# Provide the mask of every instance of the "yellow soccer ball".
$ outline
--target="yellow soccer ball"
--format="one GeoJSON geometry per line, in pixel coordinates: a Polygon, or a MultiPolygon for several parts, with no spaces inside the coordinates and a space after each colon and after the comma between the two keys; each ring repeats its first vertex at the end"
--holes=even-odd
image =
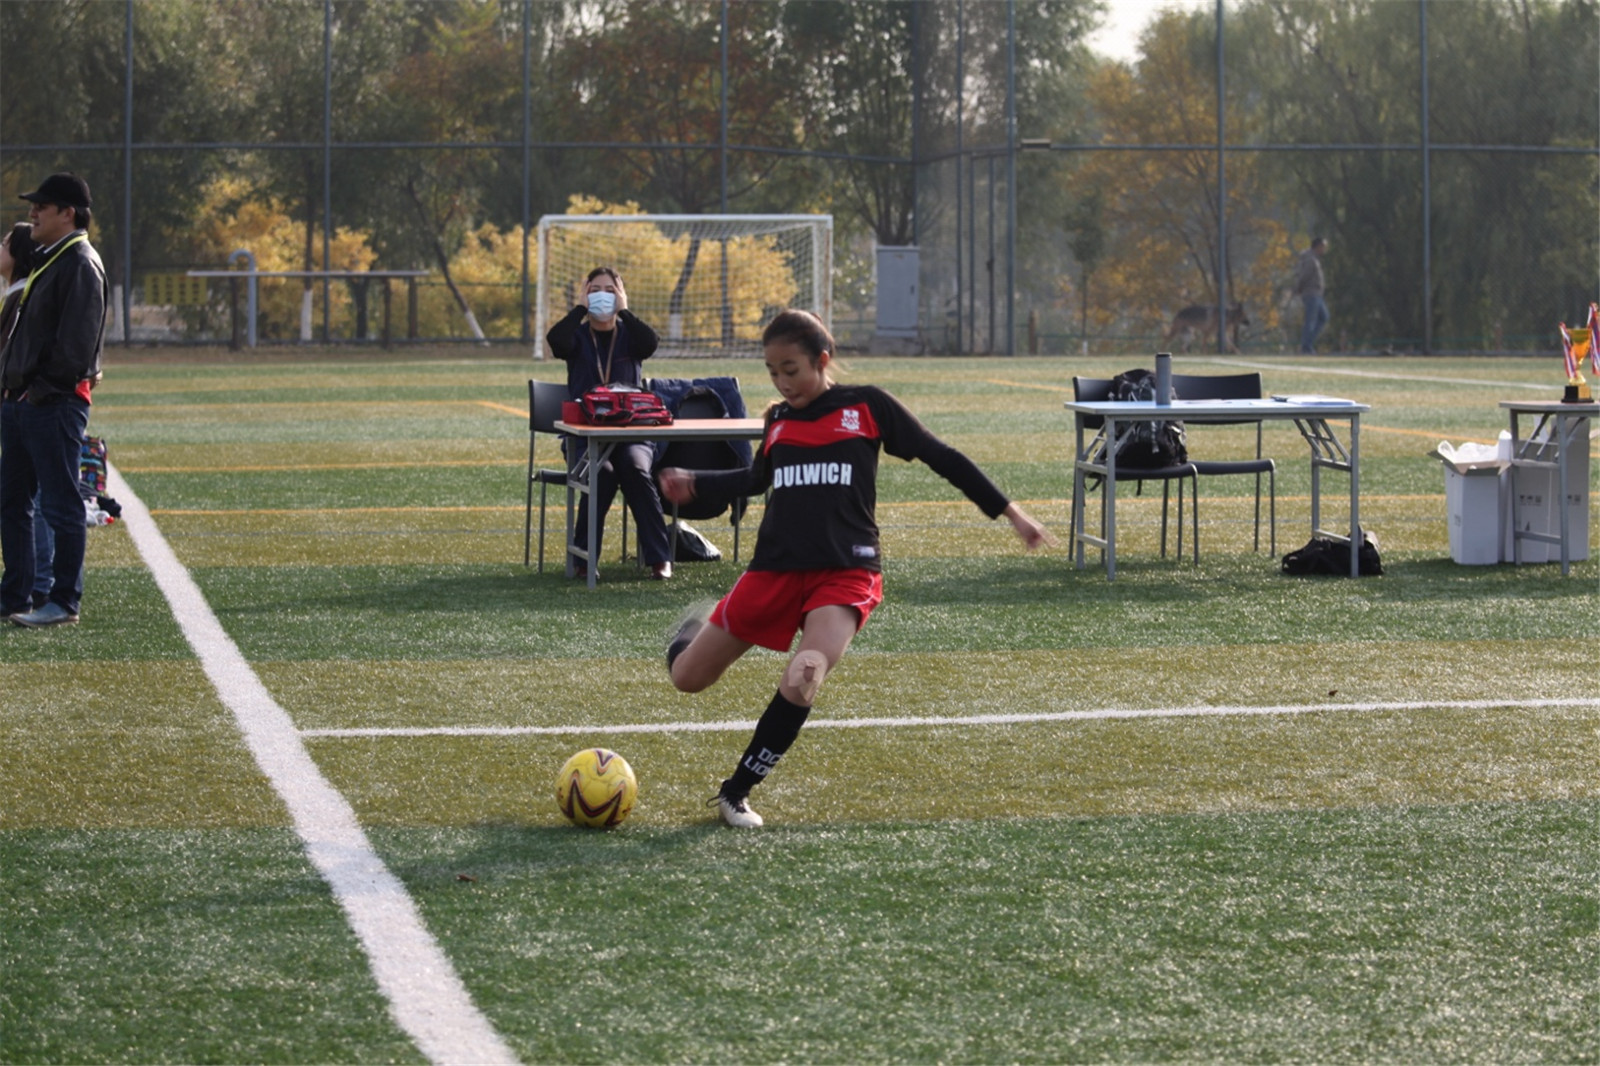
{"type": "Polygon", "coordinates": [[[556,784],[556,801],[561,812],[576,825],[608,829],[626,820],[635,803],[638,789],[635,773],[625,759],[610,750],[599,748],[587,748],[576,753],[561,767],[556,784]]]}

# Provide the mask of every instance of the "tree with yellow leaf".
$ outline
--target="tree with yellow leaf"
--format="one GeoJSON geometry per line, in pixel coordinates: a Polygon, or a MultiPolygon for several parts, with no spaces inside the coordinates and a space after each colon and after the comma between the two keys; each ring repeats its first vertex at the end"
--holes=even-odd
{"type": "MultiPolygon", "coordinates": [[[[459,291],[470,294],[470,303],[484,337],[514,339],[522,335],[522,263],[523,229],[518,225],[502,231],[491,223],[482,223],[467,234],[448,260],[449,271],[459,291]]],[[[444,337],[463,335],[464,321],[457,302],[440,299],[425,301],[419,315],[419,330],[423,336],[444,337]]]]}
{"type": "MultiPolygon", "coordinates": [[[[1270,214],[1271,193],[1257,154],[1232,153],[1226,157],[1225,231],[1219,230],[1214,36],[1206,19],[1168,11],[1146,29],[1137,71],[1118,63],[1103,64],[1092,77],[1089,93],[1101,124],[1101,141],[1106,144],[1179,145],[1171,149],[1089,152],[1083,166],[1068,179],[1074,199],[1103,204],[1097,224],[1107,237],[1093,273],[1095,291],[1085,305],[1084,321],[1101,331],[1137,336],[1159,334],[1177,310],[1192,303],[1216,307],[1221,291],[1229,302],[1242,301],[1257,333],[1277,326],[1276,290],[1288,272],[1292,248],[1285,226],[1270,214]],[[1226,260],[1219,263],[1223,232],[1226,236],[1226,260]]],[[[1225,111],[1228,142],[1250,141],[1254,130],[1248,111],[1229,102],[1225,111]]],[[[1084,299],[1068,282],[1067,292],[1084,299]]]]}
{"type": "MultiPolygon", "coordinates": [[[[666,343],[690,339],[727,345],[757,341],[772,312],[796,301],[795,276],[786,255],[773,235],[753,234],[707,239],[655,221],[622,218],[614,225],[553,229],[549,236],[549,274],[552,284],[545,313],[553,322],[575,305],[584,275],[596,265],[612,265],[625,277],[630,308],[656,328],[666,343]]],[[[633,216],[643,213],[636,202],[610,204],[592,197],[573,195],[566,214],[633,216]]]]}
{"type": "MultiPolygon", "coordinates": [[[[253,186],[235,173],[213,181],[205,188],[188,252],[194,262],[225,264],[235,250],[248,250],[260,272],[305,270],[304,226],[283,201],[253,186]]],[[[304,314],[303,293],[321,294],[321,285],[307,290],[303,281],[296,278],[263,278],[259,283],[257,327],[264,337],[299,337],[304,314]]],[[[371,269],[377,257],[365,234],[339,227],[333,234],[328,262],[322,262],[318,244],[311,269],[363,271],[371,269]]],[[[330,320],[349,320],[353,303],[348,286],[337,282],[328,287],[330,320]]],[[[216,284],[210,309],[215,314],[226,290],[216,284]]]]}

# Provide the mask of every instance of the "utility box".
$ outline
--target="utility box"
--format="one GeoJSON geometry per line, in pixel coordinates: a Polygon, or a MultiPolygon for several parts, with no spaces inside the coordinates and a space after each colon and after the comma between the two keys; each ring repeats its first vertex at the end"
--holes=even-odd
{"type": "Polygon", "coordinates": [[[1433,453],[1444,463],[1445,492],[1450,553],[1456,563],[1466,565],[1488,565],[1500,563],[1502,555],[1502,521],[1505,514],[1502,489],[1507,464],[1498,458],[1495,447],[1467,443],[1458,449],[1442,441],[1433,453]]]}
{"type": "Polygon", "coordinates": [[[876,332],[880,337],[910,339],[917,337],[919,302],[919,248],[915,246],[879,246],[876,250],[876,332]]]}

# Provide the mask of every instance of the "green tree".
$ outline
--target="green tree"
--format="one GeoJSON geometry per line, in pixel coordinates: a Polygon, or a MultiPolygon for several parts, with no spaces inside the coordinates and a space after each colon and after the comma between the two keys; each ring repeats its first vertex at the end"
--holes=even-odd
{"type": "MultiPolygon", "coordinates": [[[[1594,156],[1557,156],[1484,151],[1435,153],[1434,291],[1429,294],[1436,346],[1447,349],[1481,345],[1503,346],[1507,334],[1537,338],[1538,347],[1555,347],[1556,322],[1579,314],[1597,294],[1596,218],[1600,218],[1600,169],[1594,156]]],[[[1431,140],[1445,144],[1488,143],[1535,147],[1595,145],[1597,91],[1593,74],[1600,66],[1600,9],[1588,0],[1561,4],[1521,1],[1429,7],[1431,140]]]]}
{"type": "MultiPolygon", "coordinates": [[[[1114,151],[1094,154],[1070,178],[1070,187],[1080,199],[1104,198],[1101,222],[1110,239],[1101,264],[1098,309],[1083,316],[1102,329],[1145,335],[1162,329],[1175,311],[1188,304],[1216,305],[1219,297],[1244,303],[1257,328],[1270,327],[1275,288],[1287,268],[1287,249],[1281,225],[1274,219],[1264,170],[1258,157],[1233,153],[1227,159],[1226,260],[1222,258],[1223,231],[1219,229],[1214,25],[1205,19],[1169,11],[1145,30],[1137,70],[1118,64],[1103,65],[1089,85],[1101,134],[1109,143],[1194,146],[1166,151],[1114,151]]],[[[1254,114],[1231,97],[1225,115],[1230,141],[1252,139],[1256,128],[1254,114]]]]}
{"type": "MultiPolygon", "coordinates": [[[[915,5],[912,13],[919,195],[915,225],[919,243],[942,254],[923,256],[924,299],[940,301],[939,314],[959,313],[964,324],[970,303],[977,317],[1000,322],[1005,295],[1003,271],[1010,154],[1021,136],[1064,142],[1079,140],[1087,114],[1082,90],[1089,57],[1082,43],[1104,5],[1090,0],[1020,0],[1015,4],[970,2],[915,5]],[[957,286],[957,250],[962,264],[990,274],[987,285],[966,274],[957,286]],[[1015,130],[1010,127],[1006,103],[1008,86],[1015,82],[1015,130]],[[991,230],[994,252],[974,250],[973,243],[988,244],[991,230]],[[986,307],[991,292],[996,305],[986,307]]],[[[1053,154],[1026,153],[1017,160],[1017,270],[1011,281],[1020,309],[1051,306],[1062,299],[1060,279],[1071,267],[1061,228],[1073,201],[1056,176],[1067,163],[1053,154]]]]}
{"type": "MultiPolygon", "coordinates": [[[[60,0],[54,3],[0,3],[0,127],[8,144],[121,146],[124,136],[127,14],[133,13],[133,129],[141,142],[217,141],[231,136],[237,116],[226,75],[211,59],[225,23],[223,12],[213,5],[176,0],[150,0],[132,7],[90,0],[60,0]]],[[[132,218],[124,217],[122,150],[118,147],[6,154],[0,177],[8,191],[34,187],[48,172],[61,169],[76,171],[89,182],[96,202],[94,235],[114,282],[126,282],[120,248],[126,231],[134,263],[183,263],[181,232],[191,224],[205,183],[229,164],[220,153],[182,150],[138,151],[131,173],[132,218]]]]}
{"type": "Polygon", "coordinates": [[[1104,198],[1101,190],[1091,189],[1082,196],[1065,220],[1069,247],[1078,266],[1079,278],[1077,285],[1079,300],[1079,333],[1086,343],[1089,332],[1090,280],[1106,251],[1107,237],[1104,225],[1104,198]]]}
{"type": "MultiPolygon", "coordinates": [[[[324,120],[331,117],[330,135],[335,142],[355,139],[363,128],[364,116],[381,104],[389,78],[428,5],[415,0],[342,0],[327,6],[320,0],[276,0],[266,3],[231,0],[218,6],[224,18],[209,53],[228,84],[227,99],[218,103],[237,117],[232,140],[268,146],[242,150],[230,161],[256,178],[250,185],[253,194],[267,196],[298,219],[301,237],[298,270],[322,268],[324,227],[329,218],[344,226],[366,227],[369,216],[355,208],[374,199],[368,176],[356,161],[371,158],[367,153],[338,153],[328,174],[332,203],[325,202],[324,120]],[[331,50],[331,62],[325,80],[324,53],[331,50]]],[[[308,277],[302,283],[302,337],[310,325],[310,309],[318,283],[308,277]]]]}
{"type": "Polygon", "coordinates": [[[914,244],[915,186],[913,169],[908,163],[885,161],[885,157],[911,159],[914,94],[911,72],[913,0],[846,5],[828,0],[794,0],[784,6],[784,35],[795,53],[808,57],[805,75],[795,81],[794,89],[808,148],[838,155],[831,183],[835,200],[882,245],[898,246],[914,244]]]}
{"type": "Polygon", "coordinates": [[[496,7],[463,0],[452,0],[422,9],[412,49],[385,78],[382,108],[375,108],[373,129],[387,139],[459,144],[454,148],[401,151],[384,155],[382,169],[371,174],[374,186],[405,206],[406,225],[390,212],[385,233],[392,246],[408,247],[437,269],[473,335],[482,340],[484,333],[464,292],[452,274],[452,259],[470,235],[479,230],[484,177],[494,170],[495,152],[474,146],[499,139],[520,96],[520,43],[506,37],[496,7]]]}
{"type": "MultiPolygon", "coordinates": [[[[1336,328],[1372,344],[1421,343],[1427,313],[1443,348],[1519,334],[1543,335],[1542,345],[1552,344],[1554,323],[1594,287],[1597,170],[1593,157],[1446,149],[1431,153],[1432,293],[1423,292],[1421,25],[1417,5],[1364,0],[1312,5],[1279,0],[1260,0],[1241,9],[1239,21],[1250,46],[1230,72],[1230,85],[1259,104],[1262,137],[1275,141],[1385,148],[1277,154],[1272,164],[1286,218],[1303,239],[1314,229],[1329,236],[1329,298],[1336,328]],[[1588,218],[1588,225],[1570,226],[1573,216],[1588,218]]],[[[1600,65],[1600,23],[1593,0],[1485,0],[1474,4],[1428,4],[1429,143],[1447,145],[1593,146],[1596,105],[1593,71],[1600,65]]]]}
{"type": "MultiPolygon", "coordinates": [[[[564,61],[589,140],[626,143],[605,147],[604,158],[613,176],[611,183],[582,191],[609,200],[638,200],[657,213],[702,213],[722,208],[724,188],[729,209],[773,174],[780,158],[777,153],[723,152],[722,4],[687,0],[628,0],[594,5],[590,22],[599,24],[570,47],[564,61]]],[[[727,5],[727,144],[792,145],[796,120],[788,106],[794,59],[782,48],[776,31],[780,5],[738,3],[727,5]]],[[[698,239],[685,247],[673,295],[672,314],[680,314],[702,258],[698,239]]],[[[738,328],[726,306],[721,335],[730,343],[738,328]]],[[[725,270],[730,259],[718,255],[717,264],[725,270]]],[[[725,291],[733,281],[725,276],[719,282],[725,291]]]]}
{"type": "MultiPolygon", "coordinates": [[[[596,27],[572,42],[562,58],[574,94],[571,104],[591,142],[625,142],[640,147],[606,147],[605,153],[626,197],[606,189],[593,191],[606,199],[635,198],[657,213],[701,213],[720,209],[723,160],[721,153],[721,5],[700,0],[631,0],[593,5],[596,27]]],[[[794,60],[779,46],[776,25],[780,4],[734,3],[728,6],[728,143],[793,147],[795,117],[787,107],[794,60]]],[[[747,194],[775,168],[776,155],[737,152],[726,159],[729,204],[747,194]]]]}

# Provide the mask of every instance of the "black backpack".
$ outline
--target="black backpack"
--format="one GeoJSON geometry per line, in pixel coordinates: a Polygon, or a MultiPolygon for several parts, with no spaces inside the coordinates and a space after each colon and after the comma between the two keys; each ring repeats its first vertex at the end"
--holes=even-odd
{"type": "MultiPolygon", "coordinates": [[[[1133,423],[1126,438],[1117,451],[1117,463],[1119,467],[1151,469],[1184,464],[1188,461],[1184,427],[1181,421],[1140,421],[1133,423]]],[[[1109,399],[1116,402],[1152,402],[1156,399],[1155,374],[1147,369],[1133,369],[1112,377],[1109,399]]]]}
{"type": "MultiPolygon", "coordinates": [[[[1281,571],[1287,575],[1314,575],[1349,576],[1349,544],[1322,537],[1313,537],[1306,545],[1285,555],[1281,561],[1281,571]]],[[[1378,576],[1384,573],[1376,541],[1372,534],[1363,531],[1358,551],[1358,572],[1360,576],[1378,576]]]]}

